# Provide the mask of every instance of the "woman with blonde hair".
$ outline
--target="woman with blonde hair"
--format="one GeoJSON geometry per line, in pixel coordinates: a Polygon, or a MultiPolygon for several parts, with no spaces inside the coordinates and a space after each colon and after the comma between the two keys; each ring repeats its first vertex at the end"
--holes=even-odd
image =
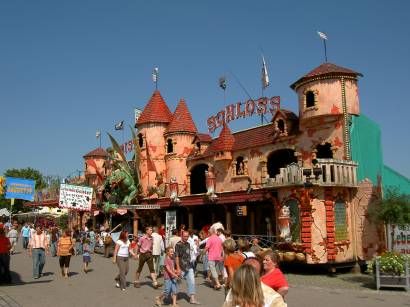
{"type": "Polygon", "coordinates": [[[244,264],[237,269],[233,276],[231,287],[231,291],[229,292],[223,307],[264,307],[264,297],[259,276],[254,267],[248,264],[244,264]]]}
{"type": "Polygon", "coordinates": [[[224,266],[226,270],[227,274],[227,276],[225,280],[225,291],[229,290],[234,273],[240,266],[243,262],[244,258],[240,252],[235,251],[236,249],[236,244],[234,240],[232,239],[228,239],[223,242],[223,248],[225,257],[224,262],[224,266]]]}

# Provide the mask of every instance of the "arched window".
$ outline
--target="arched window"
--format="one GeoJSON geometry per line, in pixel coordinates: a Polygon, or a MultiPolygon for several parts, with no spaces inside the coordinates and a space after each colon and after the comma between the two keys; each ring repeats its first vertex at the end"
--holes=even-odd
{"type": "Polygon", "coordinates": [[[324,159],[331,159],[333,158],[333,154],[332,147],[330,143],[326,143],[322,145],[322,144],[317,145],[316,150],[316,156],[319,160],[321,158],[324,159]]]}
{"type": "Polygon", "coordinates": [[[240,156],[236,158],[236,175],[244,175],[245,173],[245,167],[244,158],[240,156]]]}
{"type": "Polygon", "coordinates": [[[281,149],[271,153],[268,157],[267,165],[269,177],[274,179],[276,175],[280,173],[280,168],[284,168],[288,165],[292,163],[297,163],[297,159],[295,156],[295,151],[290,149],[281,149]]]}
{"type": "Polygon", "coordinates": [[[208,165],[204,164],[199,164],[194,167],[191,171],[190,180],[190,188],[191,194],[196,194],[205,193],[207,192],[205,171],[208,170],[208,165]]]}
{"type": "Polygon", "coordinates": [[[277,122],[277,126],[281,133],[284,133],[285,131],[285,123],[283,119],[279,119],[277,122]]]}
{"type": "Polygon", "coordinates": [[[173,153],[173,143],[172,139],[168,139],[167,142],[167,153],[173,153]]]}
{"type": "Polygon", "coordinates": [[[347,228],[346,209],[346,205],[344,201],[340,199],[335,202],[334,208],[335,222],[335,240],[338,241],[347,240],[348,238],[347,228]]]}
{"type": "Polygon", "coordinates": [[[315,105],[315,93],[312,91],[307,91],[305,94],[306,104],[306,108],[314,107],[315,105]]]}
{"type": "Polygon", "coordinates": [[[140,148],[143,148],[144,146],[143,136],[142,133],[139,133],[138,136],[138,144],[140,148]]]}
{"type": "Polygon", "coordinates": [[[300,242],[300,215],[299,204],[298,200],[294,199],[290,199],[286,201],[285,205],[289,207],[290,213],[290,230],[292,241],[293,242],[300,242]]]}

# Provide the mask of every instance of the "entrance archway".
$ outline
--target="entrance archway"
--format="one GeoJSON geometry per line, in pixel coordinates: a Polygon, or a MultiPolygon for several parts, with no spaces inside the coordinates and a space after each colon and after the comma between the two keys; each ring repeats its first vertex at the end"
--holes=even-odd
{"type": "Polygon", "coordinates": [[[209,169],[207,164],[199,164],[195,166],[194,166],[191,171],[190,182],[190,188],[191,194],[198,194],[205,193],[207,192],[206,183],[205,171],[209,169]]]}
{"type": "Polygon", "coordinates": [[[281,149],[271,153],[268,157],[267,165],[269,177],[273,178],[278,174],[280,173],[280,168],[283,168],[292,163],[297,163],[297,159],[295,155],[295,151],[291,149],[281,149]]]}

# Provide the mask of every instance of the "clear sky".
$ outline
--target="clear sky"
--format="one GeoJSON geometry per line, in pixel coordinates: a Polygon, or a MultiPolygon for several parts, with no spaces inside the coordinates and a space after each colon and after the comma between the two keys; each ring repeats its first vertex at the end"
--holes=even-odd
{"type": "MultiPolygon", "coordinates": [[[[265,92],[266,96],[281,95],[282,107],[297,112],[297,96],[288,86],[324,61],[323,46],[316,30],[327,32],[329,62],[361,72],[365,76],[359,81],[362,112],[381,125],[384,159],[385,163],[410,178],[409,150],[410,146],[409,125],[410,103],[408,95],[410,80],[410,1],[327,1],[243,1],[207,1],[68,0],[64,1],[46,0],[0,1],[0,174],[9,168],[33,167],[48,175],[72,176],[77,169],[84,169],[82,156],[98,146],[95,136],[97,129],[103,132],[102,147],[110,146],[105,132],[112,132],[122,142],[122,132],[114,132],[114,124],[123,119],[126,125],[133,124],[133,107],[143,108],[151,96],[154,88],[151,78],[152,67],[158,66],[160,71],[159,88],[172,113],[180,99],[184,97],[200,132],[207,132],[206,118],[220,111],[226,104],[246,100],[247,96],[233,76],[232,71],[254,99],[260,97],[261,49],[267,61],[271,84],[265,92]],[[222,90],[218,86],[218,77],[227,75],[227,95],[225,104],[222,90]]],[[[260,120],[256,117],[236,121],[230,126],[233,131],[257,125],[260,120]]],[[[131,136],[128,128],[123,135],[126,140],[131,136]]]]}

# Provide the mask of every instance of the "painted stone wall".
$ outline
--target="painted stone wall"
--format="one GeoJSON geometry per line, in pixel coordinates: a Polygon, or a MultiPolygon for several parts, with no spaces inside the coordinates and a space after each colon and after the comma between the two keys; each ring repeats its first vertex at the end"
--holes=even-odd
{"type": "Polygon", "coordinates": [[[385,250],[385,238],[383,226],[375,223],[370,220],[368,213],[369,208],[376,205],[375,203],[379,197],[379,193],[370,180],[364,180],[359,183],[359,187],[356,194],[354,196],[352,203],[352,211],[354,223],[356,228],[355,229],[357,256],[363,260],[369,260],[375,255],[380,253],[385,250]]]}
{"type": "MultiPolygon", "coordinates": [[[[167,135],[166,140],[172,139],[173,143],[173,152],[165,155],[166,166],[167,168],[166,178],[166,182],[170,182],[171,177],[176,177],[177,181],[179,185],[179,191],[181,196],[187,195],[187,177],[188,169],[186,161],[188,156],[193,149],[193,143],[194,135],[190,134],[173,134],[171,135],[167,135]]],[[[169,188],[167,194],[169,196],[169,188]]]]}
{"type": "Polygon", "coordinates": [[[157,184],[156,173],[161,173],[161,171],[166,179],[167,173],[165,162],[165,150],[166,146],[164,137],[164,133],[168,125],[159,123],[148,123],[150,124],[145,124],[140,127],[139,131],[144,137],[144,145],[141,151],[140,169],[141,173],[141,184],[144,192],[146,191],[148,186],[152,186],[157,184]],[[147,149],[148,151],[148,156],[152,162],[155,167],[156,172],[151,168],[148,172],[149,161],[147,159],[147,149]]]}

